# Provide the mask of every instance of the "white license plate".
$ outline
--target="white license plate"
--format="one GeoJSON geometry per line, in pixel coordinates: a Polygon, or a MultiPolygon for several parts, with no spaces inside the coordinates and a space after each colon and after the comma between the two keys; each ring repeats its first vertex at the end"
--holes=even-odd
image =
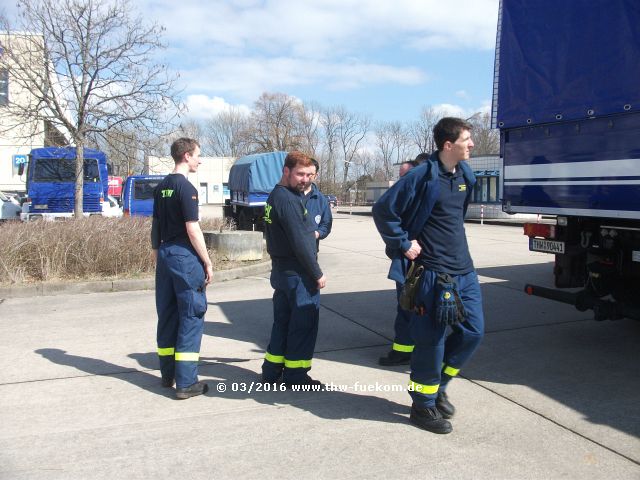
{"type": "Polygon", "coordinates": [[[565,244],[564,242],[534,238],[530,238],[529,243],[529,249],[532,251],[543,252],[557,254],[564,254],[565,250],[565,244]]]}

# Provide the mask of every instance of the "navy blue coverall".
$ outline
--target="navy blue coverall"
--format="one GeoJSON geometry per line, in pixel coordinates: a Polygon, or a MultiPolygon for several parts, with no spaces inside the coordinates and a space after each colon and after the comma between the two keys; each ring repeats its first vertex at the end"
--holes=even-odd
{"type": "Polygon", "coordinates": [[[460,369],[478,347],[484,333],[484,321],[479,283],[470,258],[463,226],[464,215],[471,196],[476,177],[465,162],[458,163],[458,175],[443,179],[437,151],[427,161],[410,171],[388,190],[373,207],[373,215],[376,226],[386,245],[386,253],[392,260],[389,278],[403,284],[407,260],[403,253],[410,249],[412,239],[421,239],[423,252],[417,261],[425,266],[416,300],[417,304],[424,307],[422,314],[410,313],[410,333],[415,345],[411,356],[410,394],[415,404],[424,407],[434,407],[438,392],[445,389],[449,381],[459,373],[460,369]],[[435,320],[435,294],[434,287],[438,272],[451,274],[467,313],[466,320],[449,328],[435,320]],[[443,182],[449,182],[449,191],[441,191],[443,182]],[[459,258],[463,259],[459,270],[457,263],[459,258]]]}
{"type": "Polygon", "coordinates": [[[270,194],[265,207],[265,233],[268,251],[272,259],[271,284],[274,289],[273,300],[274,320],[269,343],[262,368],[264,381],[273,382],[279,381],[281,375],[284,382],[292,384],[308,383],[309,378],[307,373],[310,369],[318,331],[320,291],[317,287],[317,281],[323,274],[317,262],[317,251],[315,235],[317,224],[305,206],[304,195],[296,191],[278,184],[270,194]]]}
{"type": "Polygon", "coordinates": [[[198,221],[198,194],[196,188],[181,174],[169,174],[157,187],[154,192],[154,222],[158,222],[161,244],[152,246],[158,249],[156,271],[156,307],[158,316],[157,337],[158,352],[161,372],[163,379],[175,378],[177,388],[186,388],[198,382],[197,370],[205,315],[207,308],[204,265],[191,244],[184,224],[189,221],[198,221]]]}

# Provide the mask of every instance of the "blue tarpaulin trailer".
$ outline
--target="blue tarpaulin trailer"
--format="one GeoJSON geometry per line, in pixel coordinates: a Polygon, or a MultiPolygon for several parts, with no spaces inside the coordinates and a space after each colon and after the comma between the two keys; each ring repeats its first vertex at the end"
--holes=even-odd
{"type": "Polygon", "coordinates": [[[239,229],[248,230],[263,230],[264,205],[271,191],[281,179],[286,152],[273,152],[249,155],[239,158],[232,167],[229,174],[230,201],[225,210],[225,216],[234,220],[237,224],[239,229]]]}
{"type": "Polygon", "coordinates": [[[496,50],[492,118],[501,135],[501,153],[504,164],[502,209],[509,213],[531,213],[556,216],[556,224],[525,224],[525,232],[529,237],[530,250],[555,254],[554,278],[556,288],[581,287],[578,293],[527,285],[527,292],[575,305],[580,310],[594,309],[596,319],[640,318],[640,211],[640,3],[635,0],[503,0],[500,4],[496,50]]]}

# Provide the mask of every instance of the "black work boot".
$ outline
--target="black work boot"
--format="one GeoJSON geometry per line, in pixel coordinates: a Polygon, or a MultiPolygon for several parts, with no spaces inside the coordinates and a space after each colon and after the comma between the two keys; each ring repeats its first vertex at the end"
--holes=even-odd
{"type": "Polygon", "coordinates": [[[438,434],[449,434],[452,430],[452,426],[450,422],[442,417],[442,415],[436,407],[417,407],[414,403],[411,408],[410,421],[412,424],[422,429],[438,434]]]}
{"type": "Polygon", "coordinates": [[[208,392],[208,385],[203,382],[198,382],[188,387],[182,388],[176,388],[176,395],[177,399],[187,399],[191,397],[200,395],[204,394],[208,392]]]}
{"type": "Polygon", "coordinates": [[[170,388],[174,386],[175,383],[175,379],[172,377],[162,377],[162,387],[166,388],[170,388]]]}
{"type": "Polygon", "coordinates": [[[455,413],[455,407],[451,404],[445,391],[439,391],[436,400],[436,406],[437,410],[441,413],[443,418],[447,419],[452,418],[455,413]]]}
{"type": "Polygon", "coordinates": [[[378,363],[382,366],[390,366],[405,365],[409,365],[411,360],[411,353],[407,352],[399,352],[395,350],[391,350],[386,356],[380,357],[378,363]]]}
{"type": "Polygon", "coordinates": [[[298,380],[292,381],[294,382],[285,381],[286,388],[295,391],[323,391],[324,384],[318,380],[312,379],[309,375],[305,375],[305,376],[298,380]]]}

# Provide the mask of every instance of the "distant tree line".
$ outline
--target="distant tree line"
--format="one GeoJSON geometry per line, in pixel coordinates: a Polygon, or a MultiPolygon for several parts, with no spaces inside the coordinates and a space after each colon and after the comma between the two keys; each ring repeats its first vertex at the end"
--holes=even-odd
{"type": "MultiPolygon", "coordinates": [[[[396,121],[374,122],[370,116],[352,112],[343,107],[323,107],[314,102],[306,103],[286,94],[265,92],[256,100],[250,114],[233,107],[203,121],[188,120],[182,124],[181,131],[201,140],[204,155],[239,157],[248,154],[279,150],[288,151],[296,149],[304,151],[315,157],[320,163],[319,185],[324,192],[339,195],[344,198],[349,190],[363,191],[363,182],[395,180],[396,165],[423,152],[431,153],[435,148],[432,133],[433,125],[447,113],[426,105],[417,120],[405,123],[396,121]]],[[[474,154],[481,155],[499,153],[499,135],[497,130],[491,130],[490,114],[478,112],[467,119],[474,125],[474,154]]]]}

